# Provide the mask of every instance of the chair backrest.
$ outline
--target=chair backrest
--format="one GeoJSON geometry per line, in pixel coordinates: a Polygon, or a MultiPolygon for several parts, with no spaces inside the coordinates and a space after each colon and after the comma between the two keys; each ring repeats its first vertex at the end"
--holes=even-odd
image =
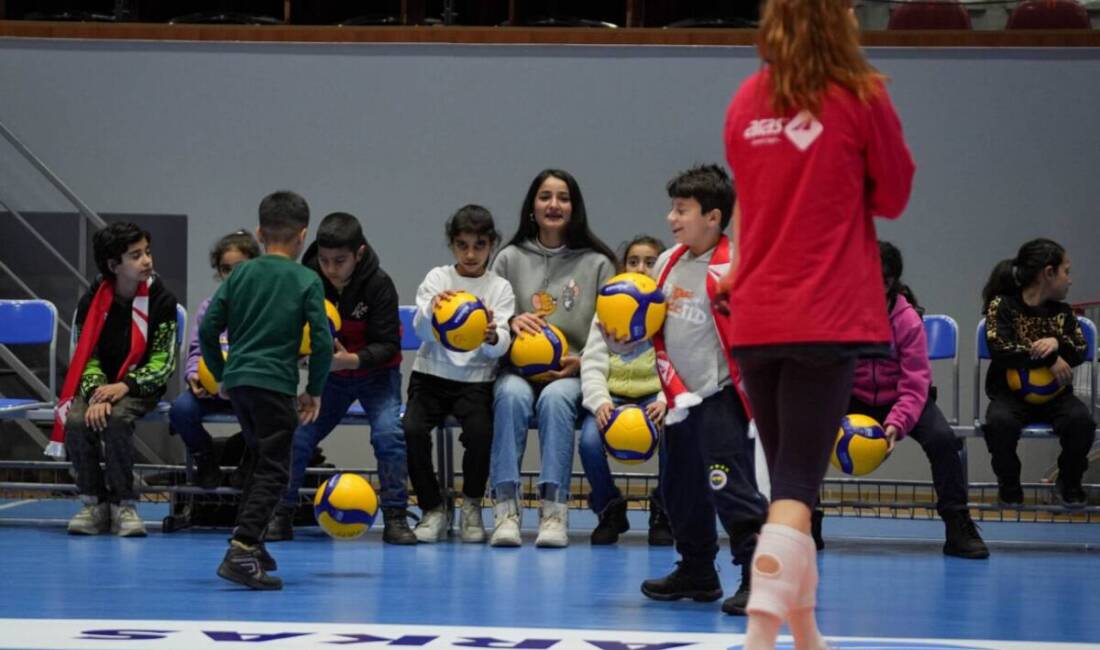
{"type": "Polygon", "coordinates": [[[948,315],[930,314],[923,317],[924,328],[927,341],[929,361],[950,361],[952,365],[952,413],[949,419],[951,424],[958,424],[959,420],[960,392],[958,347],[959,347],[958,326],[955,320],[948,315]]]}
{"type": "Polygon", "coordinates": [[[1015,7],[1006,24],[1006,29],[1091,29],[1091,24],[1087,9],[1080,3],[1075,0],[1025,0],[1015,7]]]}
{"type": "Polygon", "coordinates": [[[48,387],[51,395],[56,395],[56,344],[58,319],[56,307],[50,302],[45,300],[0,300],[0,345],[49,345],[48,371],[49,375],[48,387]]]}
{"type": "Polygon", "coordinates": [[[403,351],[418,350],[421,344],[421,340],[417,334],[413,325],[413,321],[417,309],[415,305],[403,305],[399,307],[399,313],[401,324],[401,348],[403,351]]]}
{"type": "MultiPolygon", "coordinates": [[[[1089,375],[1090,392],[1089,407],[1095,416],[1097,392],[1097,325],[1087,317],[1077,316],[1086,344],[1086,357],[1087,371],[1089,375]]],[[[977,421],[979,412],[981,395],[980,391],[981,385],[980,380],[982,361],[991,359],[985,334],[986,321],[984,318],[979,321],[976,332],[976,359],[974,375],[974,416],[977,421]]]]}
{"type": "Polygon", "coordinates": [[[887,30],[970,30],[972,26],[969,13],[965,7],[955,0],[919,0],[898,5],[892,10],[889,20],[887,30]]]}

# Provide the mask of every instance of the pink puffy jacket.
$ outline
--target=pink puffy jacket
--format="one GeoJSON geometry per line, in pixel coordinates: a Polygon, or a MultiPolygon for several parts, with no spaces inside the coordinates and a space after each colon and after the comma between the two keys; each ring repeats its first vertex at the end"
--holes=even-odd
{"type": "Polygon", "coordinates": [[[883,425],[895,425],[899,430],[899,438],[908,435],[920,416],[927,402],[932,374],[927,352],[927,341],[921,317],[903,295],[898,295],[889,317],[891,329],[890,356],[886,358],[861,360],[857,366],[854,379],[853,394],[859,400],[875,406],[893,405],[883,425]]]}

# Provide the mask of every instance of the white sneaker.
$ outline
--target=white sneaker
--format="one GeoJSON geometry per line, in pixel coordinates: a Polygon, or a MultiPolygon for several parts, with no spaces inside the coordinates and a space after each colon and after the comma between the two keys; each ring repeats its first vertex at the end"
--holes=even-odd
{"type": "Polygon", "coordinates": [[[567,504],[545,500],[541,502],[539,532],[536,542],[536,546],[541,547],[562,548],[568,546],[568,509],[567,504]]]}
{"type": "Polygon", "coordinates": [[[486,539],[486,533],[482,519],[482,514],[481,499],[477,499],[465,497],[461,507],[461,538],[464,543],[483,543],[486,539]]]}
{"type": "Polygon", "coordinates": [[[111,527],[111,516],[109,504],[95,502],[93,497],[88,500],[84,500],[81,510],[69,520],[67,529],[69,534],[88,535],[95,535],[106,533],[111,527]]]}
{"type": "Polygon", "coordinates": [[[111,532],[121,537],[143,537],[147,535],[146,529],[132,502],[123,502],[118,505],[111,505],[111,532]]]}
{"type": "Polygon", "coordinates": [[[490,541],[490,545],[496,547],[519,547],[522,543],[520,531],[520,515],[517,501],[513,499],[494,503],[494,529],[490,541]]]}
{"type": "Polygon", "coordinates": [[[416,538],[419,543],[433,543],[444,541],[447,535],[448,523],[447,509],[441,505],[426,512],[421,520],[413,531],[416,538]]]}

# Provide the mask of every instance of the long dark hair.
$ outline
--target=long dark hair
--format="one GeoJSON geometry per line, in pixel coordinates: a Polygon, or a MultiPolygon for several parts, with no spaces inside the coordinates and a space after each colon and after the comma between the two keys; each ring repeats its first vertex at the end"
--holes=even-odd
{"type": "Polygon", "coordinates": [[[584,200],[579,185],[573,176],[564,170],[556,169],[545,169],[536,176],[531,183],[521,208],[518,228],[506,245],[520,245],[523,241],[538,239],[538,226],[533,216],[533,206],[539,189],[548,177],[552,177],[562,180],[566,184],[569,191],[572,211],[565,233],[565,242],[567,247],[573,249],[590,248],[607,257],[616,268],[618,266],[615,254],[608,246],[592,233],[589,227],[584,200]]]}
{"type": "Polygon", "coordinates": [[[884,281],[889,281],[886,287],[888,307],[892,312],[898,295],[902,294],[919,315],[923,316],[925,310],[919,303],[914,293],[909,286],[902,282],[902,275],[904,267],[901,252],[896,246],[889,242],[880,240],[879,242],[880,257],[884,281]]]}
{"type": "Polygon", "coordinates": [[[1065,249],[1054,240],[1039,238],[1028,241],[1021,246],[1015,258],[1004,259],[997,263],[982,291],[983,311],[988,308],[989,303],[997,296],[1017,294],[1037,281],[1045,267],[1051,266],[1057,269],[1064,261],[1065,249]]]}

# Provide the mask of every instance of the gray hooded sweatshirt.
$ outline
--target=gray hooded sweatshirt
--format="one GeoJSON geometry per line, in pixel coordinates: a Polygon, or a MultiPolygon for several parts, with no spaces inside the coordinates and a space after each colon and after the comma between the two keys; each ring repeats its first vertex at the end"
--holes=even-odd
{"type": "Polygon", "coordinates": [[[549,322],[562,330],[568,341],[570,354],[579,355],[583,351],[595,313],[595,302],[598,290],[615,272],[614,263],[604,255],[591,249],[547,249],[531,239],[516,245],[510,245],[501,250],[492,263],[491,269],[510,283],[515,295],[515,314],[533,312],[541,315],[549,322]]]}

